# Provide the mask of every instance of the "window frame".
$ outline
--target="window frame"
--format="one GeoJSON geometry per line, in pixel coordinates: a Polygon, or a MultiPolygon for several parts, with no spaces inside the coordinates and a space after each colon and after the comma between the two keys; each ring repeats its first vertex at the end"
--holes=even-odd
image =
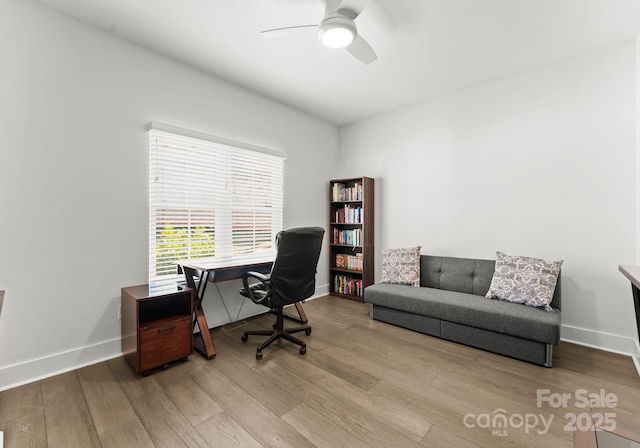
{"type": "Polygon", "coordinates": [[[287,156],[284,152],[154,122],[148,125],[149,137],[149,200],[148,205],[149,227],[149,261],[148,272],[149,282],[181,279],[177,272],[177,261],[189,258],[212,258],[228,264],[271,261],[275,255],[274,236],[283,228],[284,172],[287,156]],[[173,244],[167,240],[162,248],[159,244],[159,235],[171,227],[179,230],[166,238],[175,238],[173,244]],[[170,249],[171,247],[179,249],[159,257],[158,250],[170,249]],[[190,256],[194,254],[203,254],[207,256],[190,256]]]}

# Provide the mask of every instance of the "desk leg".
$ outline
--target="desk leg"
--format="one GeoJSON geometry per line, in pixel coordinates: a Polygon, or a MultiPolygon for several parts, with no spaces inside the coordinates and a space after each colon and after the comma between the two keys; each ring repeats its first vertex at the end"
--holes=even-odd
{"type": "Polygon", "coordinates": [[[634,305],[636,317],[636,324],[639,337],[640,335],[640,291],[633,283],[631,284],[634,303],[634,305]]]}
{"type": "Polygon", "coordinates": [[[209,331],[207,320],[201,305],[205,294],[207,285],[209,278],[209,273],[205,271],[200,272],[198,285],[196,288],[194,277],[198,273],[194,270],[187,267],[183,267],[188,286],[192,288],[194,292],[193,305],[194,309],[193,328],[195,328],[196,322],[200,330],[200,337],[194,336],[193,344],[195,350],[208,360],[213,359],[216,355],[215,349],[211,335],[209,331]]]}
{"type": "Polygon", "coordinates": [[[306,324],[308,321],[306,315],[302,306],[302,302],[298,302],[294,304],[294,305],[298,314],[298,317],[297,317],[293,315],[283,313],[283,316],[292,319],[301,323],[306,324]]]}

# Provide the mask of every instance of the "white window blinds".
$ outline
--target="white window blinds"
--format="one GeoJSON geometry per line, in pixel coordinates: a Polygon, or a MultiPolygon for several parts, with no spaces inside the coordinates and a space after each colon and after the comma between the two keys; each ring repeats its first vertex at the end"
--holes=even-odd
{"type": "Polygon", "coordinates": [[[213,257],[222,261],[249,263],[273,260],[275,254],[274,239],[277,232],[282,230],[284,154],[269,150],[187,131],[176,133],[169,126],[152,123],[150,129],[149,228],[149,281],[177,276],[177,261],[187,259],[213,257]]]}

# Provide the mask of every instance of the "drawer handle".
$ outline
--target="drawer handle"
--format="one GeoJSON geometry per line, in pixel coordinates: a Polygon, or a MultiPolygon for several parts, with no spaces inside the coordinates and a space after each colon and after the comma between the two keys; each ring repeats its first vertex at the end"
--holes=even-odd
{"type": "Polygon", "coordinates": [[[173,326],[171,327],[160,329],[159,328],[158,333],[164,333],[173,331],[176,327],[177,326],[173,326]]]}

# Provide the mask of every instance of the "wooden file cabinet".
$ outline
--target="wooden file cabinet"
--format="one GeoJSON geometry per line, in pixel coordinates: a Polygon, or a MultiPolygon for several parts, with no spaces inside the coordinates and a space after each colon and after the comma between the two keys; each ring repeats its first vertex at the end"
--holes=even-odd
{"type": "Polygon", "coordinates": [[[150,373],[151,369],[161,366],[165,367],[170,363],[181,359],[185,360],[193,351],[192,314],[192,289],[185,287],[179,287],[175,284],[161,286],[153,286],[145,285],[123,288],[121,293],[122,313],[122,349],[125,357],[135,371],[146,376],[150,373]]]}

